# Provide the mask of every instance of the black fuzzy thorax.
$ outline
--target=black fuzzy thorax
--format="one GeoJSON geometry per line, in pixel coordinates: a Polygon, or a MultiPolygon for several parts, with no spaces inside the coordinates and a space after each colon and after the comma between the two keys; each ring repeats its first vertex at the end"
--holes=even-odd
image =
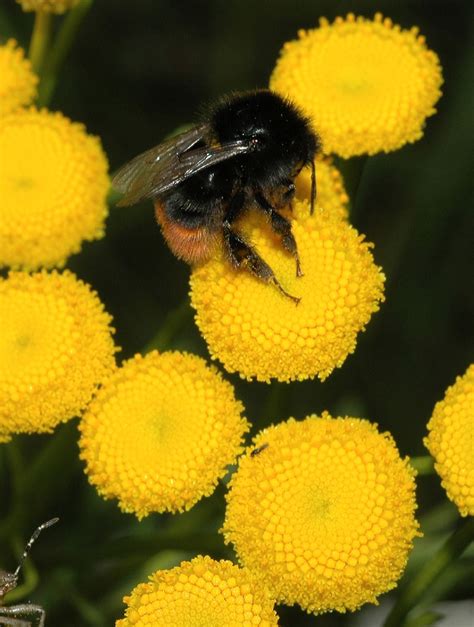
{"type": "Polygon", "coordinates": [[[260,90],[253,92],[233,95],[219,102],[210,113],[210,125],[215,135],[215,140],[221,144],[238,140],[253,141],[254,147],[247,153],[229,160],[224,169],[239,173],[242,184],[262,188],[271,188],[279,184],[284,180],[294,178],[301,168],[311,163],[319,147],[319,141],[309,122],[292,103],[275,93],[268,90],[260,90]]]}

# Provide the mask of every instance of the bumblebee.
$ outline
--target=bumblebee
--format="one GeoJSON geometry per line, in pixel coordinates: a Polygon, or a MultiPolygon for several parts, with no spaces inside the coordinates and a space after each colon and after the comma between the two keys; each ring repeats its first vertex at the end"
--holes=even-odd
{"type": "Polygon", "coordinates": [[[297,298],[285,291],[271,269],[236,227],[236,223],[251,207],[264,213],[282,245],[295,259],[297,277],[302,275],[296,242],[291,230],[291,223],[282,213],[283,208],[290,207],[295,191],[294,180],[303,167],[310,166],[312,171],[311,212],[315,203],[316,185],[314,160],[321,142],[308,121],[291,102],[267,89],[230,95],[211,108],[203,122],[141,154],[118,170],[112,180],[113,187],[124,195],[117,205],[131,205],[148,198],[153,200],[157,219],[169,248],[179,258],[193,265],[208,261],[222,245],[232,267],[246,269],[263,281],[274,284],[284,295],[298,302],[297,298]]]}

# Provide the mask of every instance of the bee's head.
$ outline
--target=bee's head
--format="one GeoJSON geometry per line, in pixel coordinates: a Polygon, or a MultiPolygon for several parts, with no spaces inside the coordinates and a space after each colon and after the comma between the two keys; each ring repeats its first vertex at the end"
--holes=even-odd
{"type": "Polygon", "coordinates": [[[318,140],[305,117],[288,101],[275,93],[267,90],[234,95],[218,104],[211,117],[211,124],[218,138],[221,143],[238,140],[247,140],[252,148],[248,154],[253,162],[252,156],[261,159],[269,159],[273,162],[286,162],[289,168],[298,163],[305,165],[312,161],[318,148],[318,140]]]}

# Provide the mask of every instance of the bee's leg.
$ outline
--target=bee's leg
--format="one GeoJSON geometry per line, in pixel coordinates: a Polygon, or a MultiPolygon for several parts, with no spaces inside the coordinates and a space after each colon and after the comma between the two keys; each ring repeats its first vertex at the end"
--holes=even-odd
{"type": "Polygon", "coordinates": [[[253,274],[263,281],[275,285],[280,292],[298,304],[300,299],[288,293],[278,281],[270,267],[245,240],[242,236],[234,231],[231,225],[228,221],[224,221],[223,230],[225,246],[230,260],[234,267],[245,267],[253,274]]]}
{"type": "Polygon", "coordinates": [[[269,216],[272,228],[281,238],[282,243],[285,249],[292,254],[296,262],[296,274],[298,277],[303,276],[296,242],[291,230],[291,226],[290,222],[273,208],[261,191],[255,191],[255,199],[258,204],[265,212],[269,216]]]}

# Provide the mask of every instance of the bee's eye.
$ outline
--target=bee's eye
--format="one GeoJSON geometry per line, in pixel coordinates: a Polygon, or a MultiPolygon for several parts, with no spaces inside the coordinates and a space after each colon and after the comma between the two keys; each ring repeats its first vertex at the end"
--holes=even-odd
{"type": "Polygon", "coordinates": [[[256,148],[266,145],[268,138],[268,133],[263,128],[258,128],[253,131],[250,140],[251,144],[256,148]]]}

